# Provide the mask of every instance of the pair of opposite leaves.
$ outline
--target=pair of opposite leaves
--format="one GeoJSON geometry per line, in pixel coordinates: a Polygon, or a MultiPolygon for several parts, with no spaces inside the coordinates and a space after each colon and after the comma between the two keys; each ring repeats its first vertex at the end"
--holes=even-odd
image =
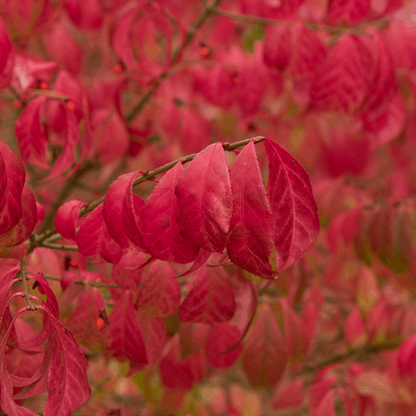
{"type": "MultiPolygon", "coordinates": [[[[319,222],[316,204],[307,172],[291,155],[273,141],[266,139],[265,144],[268,159],[269,175],[267,192],[263,181],[253,142],[249,143],[239,154],[232,165],[228,167],[222,143],[214,143],[199,153],[185,170],[180,162],[166,173],[145,202],[131,191],[137,171],[120,176],[109,188],[102,208],[98,208],[89,215],[93,218],[100,216],[106,229],[101,231],[101,240],[107,233],[121,247],[106,247],[107,257],[120,259],[123,249],[135,247],[161,260],[185,264],[214,252],[223,253],[225,248],[231,261],[247,271],[264,278],[273,278],[276,274],[269,261],[275,249],[276,269],[280,271],[290,266],[315,239],[319,231],[319,222]],[[119,255],[114,256],[118,248],[119,255]]],[[[92,219],[87,219],[81,226],[76,238],[81,254],[89,256],[93,254],[87,243],[91,240],[92,219]]]]}

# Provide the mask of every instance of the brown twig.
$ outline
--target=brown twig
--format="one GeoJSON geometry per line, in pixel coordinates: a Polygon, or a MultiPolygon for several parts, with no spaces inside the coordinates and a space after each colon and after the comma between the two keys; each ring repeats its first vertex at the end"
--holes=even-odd
{"type": "MultiPolygon", "coordinates": [[[[383,28],[389,24],[389,20],[384,18],[368,22],[364,25],[359,25],[355,27],[343,27],[323,25],[305,21],[303,24],[309,29],[317,31],[324,31],[329,33],[338,34],[346,33],[361,34],[369,27],[374,27],[383,28]]],[[[281,25],[292,26],[296,23],[292,21],[266,18],[231,12],[216,7],[212,9],[212,13],[214,13],[231,19],[259,25],[281,25]]]]}
{"type": "MultiPolygon", "coordinates": [[[[78,246],[73,246],[61,244],[56,244],[48,241],[44,241],[42,244],[43,247],[52,249],[56,250],[73,251],[78,251],[78,246]]],[[[62,238],[61,235],[60,238],[62,238]]]]}
{"type": "Polygon", "coordinates": [[[340,363],[349,359],[357,360],[361,359],[365,356],[385,351],[393,350],[397,348],[401,345],[402,341],[390,341],[392,342],[380,343],[382,344],[369,345],[359,348],[351,349],[344,353],[336,354],[328,357],[320,361],[315,362],[315,363],[303,366],[300,370],[293,374],[293,377],[299,376],[303,376],[307,374],[317,374],[318,371],[326,367],[331,365],[340,363]]]}
{"type": "MultiPolygon", "coordinates": [[[[91,286],[101,288],[111,288],[120,289],[120,286],[119,286],[115,284],[109,284],[98,282],[90,282],[81,280],[77,280],[73,282],[71,282],[80,285],[91,286]]],[[[48,275],[43,274],[46,280],[59,281],[63,280],[60,277],[48,275]]]]}
{"type": "Polygon", "coordinates": [[[28,311],[33,311],[38,310],[38,307],[32,301],[32,297],[28,290],[27,280],[26,273],[25,265],[25,261],[24,258],[21,262],[20,267],[20,274],[24,293],[22,293],[22,297],[26,297],[25,298],[28,304],[26,308],[27,308],[28,311]]]}

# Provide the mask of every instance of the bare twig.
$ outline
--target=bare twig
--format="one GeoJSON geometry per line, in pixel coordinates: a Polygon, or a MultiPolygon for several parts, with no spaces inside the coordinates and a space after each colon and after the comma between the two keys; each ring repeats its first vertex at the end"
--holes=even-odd
{"type": "MultiPolygon", "coordinates": [[[[365,25],[359,25],[355,27],[343,27],[323,25],[305,21],[304,24],[307,28],[317,31],[324,31],[329,33],[338,34],[346,33],[361,34],[369,27],[376,27],[381,28],[386,27],[389,23],[388,19],[383,18],[369,22],[366,22],[365,25]]],[[[215,7],[211,12],[231,19],[259,25],[280,25],[293,26],[295,22],[284,20],[266,18],[255,16],[231,12],[215,7]]]]}
{"type": "Polygon", "coordinates": [[[357,360],[361,359],[366,356],[377,353],[385,351],[393,350],[397,348],[401,345],[402,341],[393,341],[379,344],[371,345],[367,345],[363,347],[359,348],[351,349],[344,353],[332,355],[328,357],[321,361],[308,365],[303,366],[299,371],[293,374],[293,377],[309,374],[317,374],[318,371],[330,365],[337,364],[346,360],[352,359],[357,360]]]}
{"type": "MultiPolygon", "coordinates": [[[[44,241],[42,244],[43,247],[57,250],[72,251],[78,251],[78,246],[71,246],[67,245],[59,244],[52,243],[48,241],[44,241]]],[[[62,238],[61,236],[58,237],[62,238]]]]}
{"type": "Polygon", "coordinates": [[[32,297],[28,290],[26,273],[25,262],[24,258],[21,262],[20,267],[20,274],[24,293],[22,293],[22,297],[26,297],[25,298],[28,304],[26,308],[28,309],[26,310],[33,311],[38,310],[38,307],[32,301],[32,297]]]}
{"type": "MultiPolygon", "coordinates": [[[[98,282],[90,282],[81,280],[77,280],[73,282],[71,282],[80,285],[91,286],[99,288],[111,288],[120,289],[120,286],[119,286],[115,284],[109,284],[98,282]]],[[[60,277],[48,275],[43,274],[46,280],[59,281],[63,280],[60,277]]]]}

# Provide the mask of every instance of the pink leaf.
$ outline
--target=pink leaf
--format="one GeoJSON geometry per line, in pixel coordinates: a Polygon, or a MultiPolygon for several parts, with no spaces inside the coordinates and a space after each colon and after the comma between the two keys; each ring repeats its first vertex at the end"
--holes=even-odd
{"type": "Polygon", "coordinates": [[[22,194],[25,178],[25,173],[22,163],[14,153],[4,142],[0,141],[0,182],[2,185],[0,188],[0,235],[6,233],[16,226],[20,220],[22,215],[22,194]]]}
{"type": "Polygon", "coordinates": [[[15,125],[15,131],[19,146],[20,152],[23,162],[32,164],[43,169],[49,169],[46,152],[47,148],[47,140],[45,128],[41,122],[41,112],[47,99],[47,96],[40,96],[31,101],[20,116],[15,125]]]}
{"type": "Polygon", "coordinates": [[[127,290],[115,305],[109,317],[110,325],[110,342],[109,349],[116,358],[123,359],[127,359],[134,363],[141,364],[147,364],[148,360],[145,346],[141,328],[137,319],[135,310],[133,304],[132,294],[127,290]]]}
{"type": "Polygon", "coordinates": [[[222,353],[226,350],[240,339],[241,334],[237,328],[226,323],[221,323],[212,328],[209,334],[205,348],[205,353],[208,363],[215,368],[227,368],[232,366],[240,355],[242,351],[242,347],[241,345],[233,351],[226,353],[222,353]]]}
{"type": "Polygon", "coordinates": [[[232,262],[250,272],[264,278],[272,278],[272,270],[269,259],[273,249],[272,230],[272,215],[260,169],[256,156],[253,142],[250,142],[241,152],[230,168],[230,172],[233,200],[233,211],[227,246],[227,252],[232,262]]]}
{"type": "Polygon", "coordinates": [[[156,261],[151,267],[146,278],[144,280],[138,293],[136,306],[139,311],[145,312],[157,317],[167,317],[174,314],[179,305],[180,299],[180,288],[173,269],[168,263],[156,261]]]}
{"type": "Polygon", "coordinates": [[[290,154],[277,144],[266,138],[265,145],[269,163],[269,174],[268,191],[273,221],[273,237],[276,249],[276,264],[279,271],[284,270],[294,263],[299,256],[308,248],[316,238],[319,232],[319,221],[316,204],[307,172],[290,154]]]}
{"type": "Polygon", "coordinates": [[[184,237],[205,250],[223,253],[226,244],[232,212],[232,206],[231,187],[228,169],[224,151],[220,142],[209,146],[197,155],[179,178],[175,191],[178,199],[180,213],[178,221],[181,233],[184,237]]]}
{"type": "Polygon", "coordinates": [[[111,237],[109,233],[103,217],[103,205],[101,204],[91,212],[81,226],[76,237],[76,241],[81,254],[86,257],[97,257],[99,256],[106,261],[117,264],[120,260],[122,255],[122,250],[111,237]]]}
{"type": "Polygon", "coordinates": [[[286,366],[287,361],[286,346],[276,318],[266,302],[253,326],[242,354],[242,366],[251,384],[256,387],[272,387],[279,381],[282,376],[286,366]]]}
{"type": "Polygon", "coordinates": [[[62,235],[64,238],[76,241],[76,228],[78,224],[79,212],[81,207],[85,206],[85,202],[75,200],[71,200],[66,202],[58,209],[55,220],[55,227],[58,233],[62,235]]]}
{"type": "Polygon", "coordinates": [[[183,170],[181,163],[179,163],[165,174],[145,203],[142,209],[140,216],[139,226],[141,238],[149,254],[161,260],[168,261],[172,261],[182,264],[194,261],[198,254],[199,248],[181,235],[177,221],[179,214],[179,208],[177,198],[175,195],[175,187],[179,177],[183,170]]]}
{"type": "Polygon", "coordinates": [[[179,319],[184,322],[189,322],[196,323],[198,322],[212,324],[229,321],[235,312],[236,305],[233,290],[230,279],[222,267],[214,268],[208,268],[206,267],[198,270],[193,280],[193,288],[181,305],[179,311],[179,319]]]}

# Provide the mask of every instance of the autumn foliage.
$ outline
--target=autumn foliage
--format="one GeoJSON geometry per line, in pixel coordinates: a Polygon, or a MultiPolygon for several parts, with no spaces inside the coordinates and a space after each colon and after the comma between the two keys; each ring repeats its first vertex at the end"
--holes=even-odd
{"type": "Polygon", "coordinates": [[[416,41],[415,4],[402,0],[280,0],[0,0],[0,414],[15,416],[119,415],[124,416],[200,415],[205,416],[416,416],[416,164],[416,41]]]}

